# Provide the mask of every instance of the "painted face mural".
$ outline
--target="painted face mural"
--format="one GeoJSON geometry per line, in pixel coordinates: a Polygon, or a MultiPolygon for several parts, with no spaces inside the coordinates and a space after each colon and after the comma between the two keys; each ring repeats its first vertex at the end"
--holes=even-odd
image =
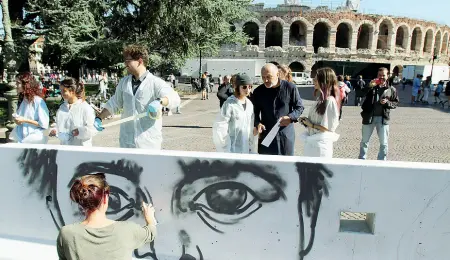
{"type": "Polygon", "coordinates": [[[168,157],[160,162],[165,172],[154,172],[154,166],[146,165],[148,155],[134,161],[120,158],[121,155],[99,154],[95,160],[89,161],[81,157],[74,158],[73,154],[49,150],[25,149],[18,160],[23,174],[45,200],[51,218],[58,229],[63,225],[81,221],[84,217],[75,203],[71,203],[68,193],[74,180],[83,175],[100,172],[105,172],[111,191],[107,214],[109,218],[119,221],[128,220],[144,223],[140,207],[142,201],[151,202],[155,205],[158,222],[158,235],[155,241],[134,252],[135,257],[159,260],[170,259],[278,259],[285,256],[302,260],[312,249],[315,235],[315,228],[321,202],[323,195],[328,195],[328,185],[326,179],[332,177],[332,173],[321,164],[299,163],[292,165],[292,172],[283,172],[271,165],[241,161],[203,160],[168,157]]]}

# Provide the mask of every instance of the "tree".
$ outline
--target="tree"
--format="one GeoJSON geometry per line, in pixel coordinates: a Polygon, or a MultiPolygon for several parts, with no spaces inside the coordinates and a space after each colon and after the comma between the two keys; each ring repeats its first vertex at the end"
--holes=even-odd
{"type": "Polygon", "coordinates": [[[6,66],[8,77],[8,85],[12,90],[15,86],[16,63],[16,59],[14,42],[12,36],[11,23],[9,11],[9,0],[2,0],[1,3],[2,9],[3,21],[2,21],[5,34],[3,45],[3,49],[4,63],[6,66]]]}
{"type": "Polygon", "coordinates": [[[252,0],[223,0],[219,1],[211,0],[122,0],[29,0],[31,13],[39,13],[40,21],[40,26],[45,32],[46,39],[44,61],[57,65],[80,64],[87,60],[96,61],[98,66],[107,67],[122,61],[121,52],[123,45],[131,43],[139,43],[147,45],[151,55],[154,59],[150,64],[155,67],[169,65],[173,67],[179,67],[188,58],[198,54],[200,49],[205,53],[212,54],[218,50],[221,44],[240,42],[245,42],[246,36],[241,32],[233,32],[229,30],[230,24],[251,15],[247,8],[252,0]]]}

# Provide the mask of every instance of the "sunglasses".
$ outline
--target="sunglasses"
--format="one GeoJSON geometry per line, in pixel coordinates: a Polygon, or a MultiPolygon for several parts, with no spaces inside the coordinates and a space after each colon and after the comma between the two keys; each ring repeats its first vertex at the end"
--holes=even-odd
{"type": "Polygon", "coordinates": [[[245,85],[240,87],[242,87],[243,90],[244,88],[244,90],[248,88],[250,89],[253,87],[250,85],[245,85]]]}

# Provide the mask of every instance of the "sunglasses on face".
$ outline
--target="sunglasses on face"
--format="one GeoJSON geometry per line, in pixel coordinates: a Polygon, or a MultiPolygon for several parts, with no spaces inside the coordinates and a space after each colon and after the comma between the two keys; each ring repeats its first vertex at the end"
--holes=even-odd
{"type": "Polygon", "coordinates": [[[253,87],[250,85],[245,85],[240,87],[242,87],[243,90],[244,88],[244,90],[248,88],[250,89],[253,87]]]}

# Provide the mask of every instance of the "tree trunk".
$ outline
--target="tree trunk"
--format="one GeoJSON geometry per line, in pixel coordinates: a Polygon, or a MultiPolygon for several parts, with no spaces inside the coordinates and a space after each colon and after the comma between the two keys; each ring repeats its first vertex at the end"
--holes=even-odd
{"type": "Polygon", "coordinates": [[[16,65],[17,66],[15,58],[15,49],[14,42],[12,37],[11,24],[9,12],[9,6],[8,4],[9,0],[1,0],[2,9],[3,17],[3,26],[5,34],[4,43],[4,63],[7,70],[7,74],[8,86],[10,89],[14,89],[15,87],[16,65]]]}

